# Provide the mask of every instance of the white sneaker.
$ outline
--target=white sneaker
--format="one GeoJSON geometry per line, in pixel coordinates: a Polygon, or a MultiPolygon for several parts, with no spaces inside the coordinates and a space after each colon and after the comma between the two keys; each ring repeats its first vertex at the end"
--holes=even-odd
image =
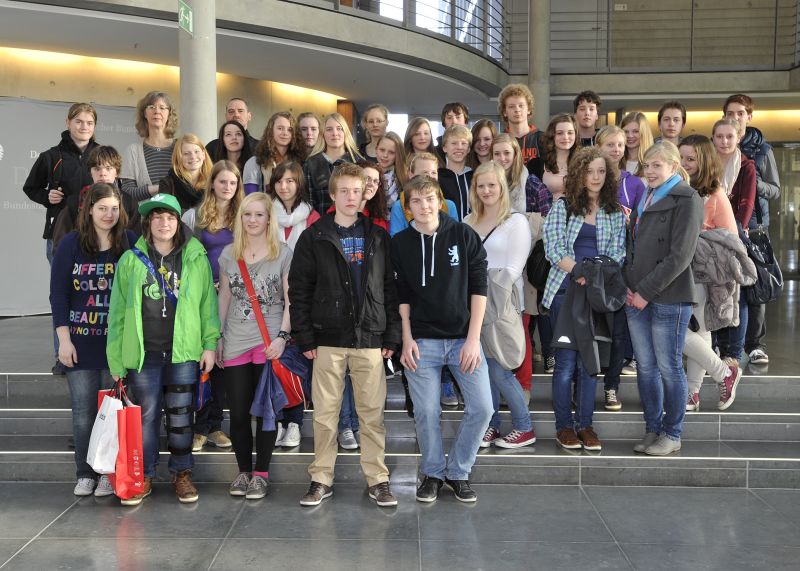
{"type": "Polygon", "coordinates": [[[750,363],[759,365],[768,364],[769,362],[769,358],[765,351],[761,349],[755,349],[749,353],[749,359],[750,363]]]}
{"type": "Polygon", "coordinates": [[[637,364],[635,359],[632,359],[626,363],[623,367],[620,373],[624,376],[632,376],[637,375],[637,364]]]}
{"type": "Polygon", "coordinates": [[[338,433],[338,441],[339,445],[344,449],[349,450],[354,450],[359,448],[359,445],[351,428],[347,428],[338,433]]]}
{"type": "Polygon", "coordinates": [[[74,495],[79,496],[88,496],[92,495],[97,484],[94,479],[90,478],[79,478],[75,486],[73,491],[74,495]]]}
{"type": "Polygon", "coordinates": [[[300,428],[297,423],[290,422],[287,427],[284,433],[284,437],[281,443],[281,446],[286,447],[295,447],[300,445],[301,441],[301,437],[300,428]]]}
{"type": "Polygon", "coordinates": [[[97,483],[97,486],[94,491],[94,497],[104,497],[109,496],[114,494],[114,490],[109,479],[107,475],[101,475],[97,483]]]}
{"type": "Polygon", "coordinates": [[[275,445],[276,447],[283,446],[283,441],[285,434],[285,430],[282,424],[278,420],[277,425],[277,433],[275,445]]]}

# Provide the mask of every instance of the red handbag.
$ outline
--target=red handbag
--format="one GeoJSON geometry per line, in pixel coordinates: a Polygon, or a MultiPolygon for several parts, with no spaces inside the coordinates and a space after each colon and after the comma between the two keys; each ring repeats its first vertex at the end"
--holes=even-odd
{"type": "MultiPolygon", "coordinates": [[[[274,359],[270,361],[273,371],[281,383],[283,389],[288,401],[286,408],[290,408],[306,402],[305,395],[303,388],[302,380],[299,376],[283,365],[279,359],[274,359]]],[[[268,347],[271,342],[267,328],[255,290],[245,262],[239,258],[238,263],[248,296],[258,324],[265,346],[268,347]]]]}

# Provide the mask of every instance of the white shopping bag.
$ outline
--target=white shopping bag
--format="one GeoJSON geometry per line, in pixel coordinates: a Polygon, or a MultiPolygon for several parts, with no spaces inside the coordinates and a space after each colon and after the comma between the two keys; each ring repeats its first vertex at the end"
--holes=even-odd
{"type": "Polygon", "coordinates": [[[92,431],[89,443],[87,458],[87,462],[98,474],[114,474],[119,447],[118,436],[117,412],[123,408],[121,400],[110,395],[106,394],[101,403],[92,431]]]}

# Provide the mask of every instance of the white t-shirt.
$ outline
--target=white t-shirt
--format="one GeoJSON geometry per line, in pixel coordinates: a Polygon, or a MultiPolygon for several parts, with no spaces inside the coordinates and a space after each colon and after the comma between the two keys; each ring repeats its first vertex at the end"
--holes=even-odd
{"type": "MultiPolygon", "coordinates": [[[[517,288],[520,310],[524,309],[523,281],[522,274],[531,251],[531,232],[529,223],[525,215],[518,213],[514,213],[492,232],[490,236],[483,243],[487,256],[487,263],[488,269],[508,269],[515,278],[515,287],[517,288]]],[[[480,236],[483,241],[485,236],[480,236]]]]}

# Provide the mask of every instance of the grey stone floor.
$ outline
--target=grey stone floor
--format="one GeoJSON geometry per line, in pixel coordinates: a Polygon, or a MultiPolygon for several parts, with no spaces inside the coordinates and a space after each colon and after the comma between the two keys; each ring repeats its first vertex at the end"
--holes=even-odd
{"type": "Polygon", "coordinates": [[[797,569],[800,558],[800,491],[770,490],[540,486],[475,486],[480,498],[475,505],[462,505],[445,489],[437,502],[427,506],[414,501],[412,486],[396,487],[400,503],[397,508],[377,508],[360,485],[337,485],[334,496],[316,508],[302,508],[297,501],[306,488],[298,485],[275,485],[265,500],[249,501],[231,498],[223,484],[199,485],[200,501],[187,507],[176,502],[170,485],[156,485],[153,495],[137,508],[123,508],[112,498],[75,500],[68,484],[14,483],[0,487],[0,569],[205,569],[280,568],[367,569],[471,569],[511,570],[534,569],[706,570],[797,569]]]}

